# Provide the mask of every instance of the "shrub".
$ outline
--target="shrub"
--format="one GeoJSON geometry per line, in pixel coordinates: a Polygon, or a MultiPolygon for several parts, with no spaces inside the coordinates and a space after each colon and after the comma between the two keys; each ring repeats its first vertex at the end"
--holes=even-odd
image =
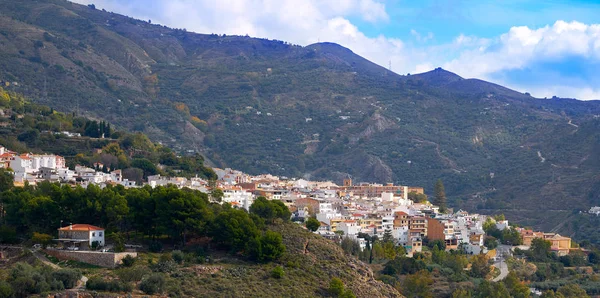
{"type": "Polygon", "coordinates": [[[181,264],[182,264],[185,258],[185,256],[183,252],[178,250],[176,250],[171,253],[172,258],[176,263],[181,264]]]}
{"type": "Polygon", "coordinates": [[[168,273],[172,272],[177,268],[177,264],[172,260],[160,260],[158,263],[151,265],[151,270],[155,272],[159,272],[168,273]]]}
{"type": "Polygon", "coordinates": [[[142,280],[139,287],[144,293],[151,295],[155,294],[162,293],[165,283],[165,279],[163,274],[153,274],[142,280]]]}
{"type": "Polygon", "coordinates": [[[91,277],[87,282],[86,289],[91,290],[99,291],[120,292],[130,292],[134,289],[132,285],[122,281],[116,280],[107,281],[100,277],[91,277]]]}
{"type": "Polygon", "coordinates": [[[0,297],[3,298],[8,298],[13,296],[13,290],[9,283],[8,283],[5,281],[0,281],[0,297]]]}
{"type": "Polygon", "coordinates": [[[315,218],[312,217],[308,219],[305,224],[308,230],[315,232],[320,226],[320,221],[315,218]]]}
{"type": "Polygon", "coordinates": [[[125,267],[131,267],[135,264],[136,258],[130,255],[126,255],[122,260],[122,266],[125,267]]]}
{"type": "Polygon", "coordinates": [[[284,275],[285,272],[281,266],[276,266],[271,272],[271,277],[278,279],[281,279],[284,275]]]}
{"type": "Polygon", "coordinates": [[[331,295],[335,297],[342,295],[344,291],[344,285],[341,279],[337,278],[332,278],[332,279],[330,282],[329,288],[328,290],[331,295]]]}
{"type": "Polygon", "coordinates": [[[265,261],[270,261],[278,259],[285,251],[286,248],[282,241],[282,237],[279,233],[271,231],[267,231],[264,235],[260,240],[262,248],[262,259],[265,261]]]}
{"type": "Polygon", "coordinates": [[[57,280],[61,282],[65,288],[69,289],[73,288],[77,285],[77,281],[81,278],[81,274],[78,270],[70,269],[60,269],[52,273],[52,277],[57,280]]]}
{"type": "Polygon", "coordinates": [[[127,282],[138,282],[142,280],[144,276],[148,275],[152,273],[151,270],[145,267],[141,266],[135,266],[137,267],[124,268],[117,270],[116,273],[120,280],[127,282]]]}
{"type": "Polygon", "coordinates": [[[161,243],[154,241],[156,242],[152,242],[149,246],[149,250],[152,252],[157,253],[162,251],[163,247],[161,243]]]}

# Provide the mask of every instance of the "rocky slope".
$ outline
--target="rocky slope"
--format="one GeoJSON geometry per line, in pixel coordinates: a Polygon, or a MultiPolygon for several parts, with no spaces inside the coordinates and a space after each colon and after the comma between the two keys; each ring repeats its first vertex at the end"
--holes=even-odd
{"type": "Polygon", "coordinates": [[[9,86],[57,109],[73,111],[104,119],[127,129],[143,131],[154,139],[178,149],[199,151],[217,166],[228,166],[249,172],[339,180],[350,175],[359,180],[424,186],[429,191],[436,180],[442,178],[454,206],[487,212],[504,212],[522,223],[548,229],[569,218],[572,210],[581,210],[600,203],[599,151],[600,147],[600,101],[585,102],[569,99],[538,99],[482,80],[466,79],[441,69],[418,75],[401,76],[380,67],[336,44],[323,43],[302,47],[284,42],[246,37],[193,33],[161,26],[61,0],[0,0],[0,80],[10,82],[9,86]]]}

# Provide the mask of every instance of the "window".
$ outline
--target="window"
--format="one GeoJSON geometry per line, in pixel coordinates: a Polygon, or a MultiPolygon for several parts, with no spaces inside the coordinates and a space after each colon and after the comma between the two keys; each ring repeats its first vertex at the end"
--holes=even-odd
{"type": "Polygon", "coordinates": [[[99,236],[101,237],[103,233],[104,232],[99,232],[99,236]]]}
{"type": "Polygon", "coordinates": [[[92,237],[95,237],[95,232],[92,232],[92,237]]]}

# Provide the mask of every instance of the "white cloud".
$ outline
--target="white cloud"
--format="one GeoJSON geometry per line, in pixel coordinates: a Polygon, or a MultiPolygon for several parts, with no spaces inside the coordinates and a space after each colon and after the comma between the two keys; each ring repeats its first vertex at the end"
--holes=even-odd
{"type": "Polygon", "coordinates": [[[428,34],[423,36],[419,32],[414,29],[411,29],[410,34],[419,42],[426,42],[432,39],[433,39],[434,35],[432,32],[428,32],[428,34]]]}
{"type": "Polygon", "coordinates": [[[527,66],[536,61],[553,61],[572,56],[579,56],[587,59],[600,60],[600,25],[588,25],[577,22],[568,23],[563,21],[558,21],[553,25],[535,29],[531,29],[527,27],[513,27],[506,33],[493,42],[486,42],[476,45],[472,44],[473,38],[460,36],[456,39],[457,43],[466,45],[459,57],[444,64],[444,67],[470,77],[486,78],[497,71],[520,69],[527,66]]]}
{"type": "Polygon", "coordinates": [[[390,19],[385,9],[385,5],[383,3],[377,2],[373,0],[361,0],[359,6],[360,4],[360,10],[362,15],[364,19],[371,22],[375,22],[380,20],[387,21],[390,19]]]}

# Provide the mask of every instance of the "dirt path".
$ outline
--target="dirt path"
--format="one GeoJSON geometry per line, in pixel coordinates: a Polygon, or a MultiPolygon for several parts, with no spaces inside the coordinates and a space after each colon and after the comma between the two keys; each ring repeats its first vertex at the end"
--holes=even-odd
{"type": "Polygon", "coordinates": [[[441,159],[453,170],[459,173],[464,171],[457,166],[456,162],[447,157],[442,154],[441,149],[439,144],[434,142],[420,139],[413,138],[413,142],[414,141],[421,143],[424,143],[432,145],[436,146],[435,147],[436,152],[439,158],[441,159]]]}
{"type": "MultiPolygon", "coordinates": [[[[49,266],[54,269],[61,269],[63,268],[58,265],[53,263],[44,255],[37,250],[30,250],[34,256],[44,264],[49,266]]],[[[82,276],[75,287],[67,291],[77,291],[85,289],[85,286],[88,280],[87,276],[82,276]]]]}

